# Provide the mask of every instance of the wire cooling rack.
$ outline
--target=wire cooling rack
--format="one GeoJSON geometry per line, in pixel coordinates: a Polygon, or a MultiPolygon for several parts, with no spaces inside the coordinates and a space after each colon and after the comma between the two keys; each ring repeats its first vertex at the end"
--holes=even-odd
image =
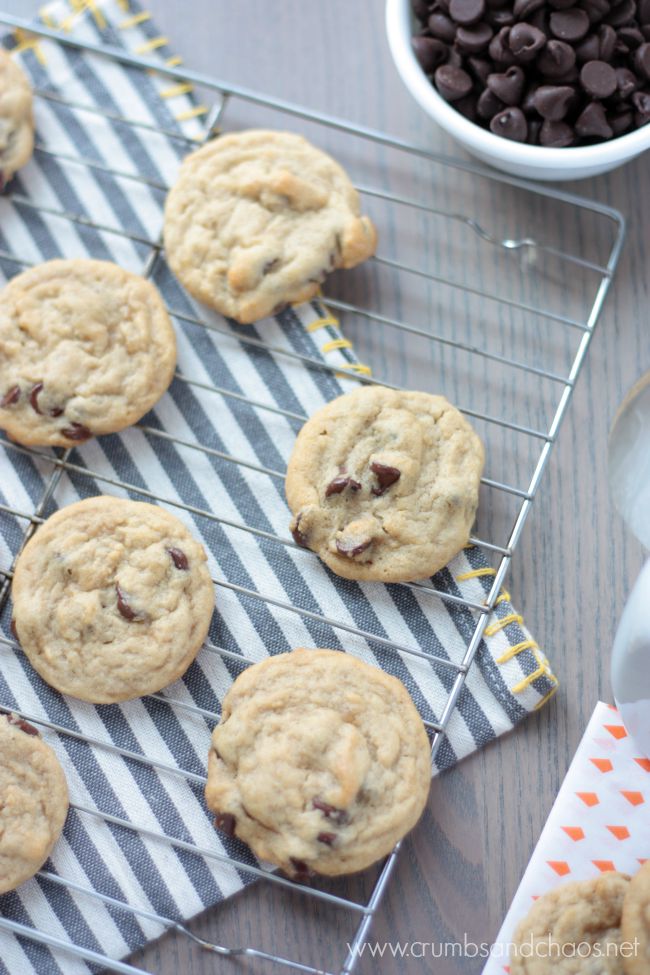
{"type": "MultiPolygon", "coordinates": [[[[619,259],[626,228],[619,212],[552,187],[538,186],[444,157],[378,132],[246,90],[186,69],[175,69],[119,49],[100,47],[0,13],[0,23],[143,70],[151,70],[211,93],[216,103],[207,116],[206,138],[216,136],[223,125],[259,124],[294,126],[326,148],[330,134],[345,134],[349,159],[337,144],[336,155],[355,175],[364,200],[372,202],[386,250],[372,261],[360,295],[350,296],[336,275],[328,285],[327,305],[343,315],[346,334],[363,338],[381,379],[373,378],[350,361],[350,376],[360,383],[379,382],[399,387],[407,361],[425,370],[424,383],[449,395],[476,424],[504,475],[484,477],[479,532],[471,541],[484,550],[494,567],[491,586],[483,603],[421,584],[431,597],[458,603],[474,613],[475,624],[460,664],[422,653],[455,675],[440,721],[427,723],[435,757],[494,606],[566,411],[619,259]],[[364,147],[371,143],[385,155],[381,172],[365,166],[364,147]],[[502,406],[501,415],[487,408],[482,395],[502,406]],[[391,249],[398,231],[400,245],[391,249]]],[[[331,905],[358,919],[337,972],[351,974],[392,871],[399,844],[381,868],[369,899],[359,902],[298,884],[235,860],[239,870],[295,892],[317,904],[331,905]]],[[[253,947],[231,948],[206,942],[181,923],[132,906],[60,876],[41,871],[48,880],[185,935],[220,956],[250,956],[310,974],[326,970],[253,947]]],[[[47,459],[53,470],[32,515],[3,505],[0,511],[26,520],[25,541],[39,525],[64,472],[85,476],[94,474],[71,461],[71,450],[50,454],[2,441],[1,448],[47,459]]],[[[112,971],[136,975],[143,970],[2,917],[0,929],[57,949],[112,971]]],[[[385,638],[217,578],[215,584],[407,653],[416,653],[385,638]]],[[[136,240],[149,248],[142,273],[151,278],[163,257],[160,243],[111,227],[91,223],[96,229],[136,240]]],[[[34,715],[21,714],[26,719],[141,763],[149,762],[142,755],[91,739],[34,715]]],[[[342,368],[241,335],[236,340],[296,359],[315,369],[338,373],[342,368]]],[[[163,191],[166,187],[79,156],[67,157],[44,144],[36,151],[149,184],[163,191]]],[[[89,220],[13,194],[19,204],[84,226],[89,220]]],[[[209,511],[199,514],[284,545],[288,540],[248,525],[234,524],[209,511]]],[[[283,473],[251,464],[248,460],[221,453],[221,459],[282,479],[283,473]]],[[[130,822],[76,804],[76,809],[128,829],[137,829],[130,822]]],[[[8,598],[13,566],[0,570],[0,611],[8,598]]],[[[142,122],[84,106],[86,110],[144,131],[142,122]]],[[[203,784],[202,777],[155,761],[153,767],[203,784]]],[[[170,307],[171,316],[215,331],[215,326],[170,307]]],[[[201,854],[207,852],[149,830],[139,832],[201,854]]],[[[37,89],[36,96],[76,107],[64,94],[37,89]]],[[[249,400],[254,406],[300,420],[302,416],[249,400]]],[[[0,252],[0,260],[26,266],[18,253],[0,252]]],[[[123,481],[98,478],[109,486],[134,489],[123,481]]],[[[146,499],[163,500],[151,492],[137,489],[146,499]]],[[[221,395],[237,398],[238,394],[214,387],[221,395]]],[[[199,443],[185,444],[195,450],[210,450],[199,443]]],[[[168,137],[184,140],[175,130],[168,137]]]]}

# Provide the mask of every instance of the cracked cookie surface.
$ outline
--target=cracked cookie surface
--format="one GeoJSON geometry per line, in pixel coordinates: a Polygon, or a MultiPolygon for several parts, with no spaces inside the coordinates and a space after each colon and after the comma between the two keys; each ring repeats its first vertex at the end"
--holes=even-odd
{"type": "Polygon", "coordinates": [[[252,665],[239,676],[224,699],[221,720],[213,734],[208,763],[207,804],[217,815],[216,825],[246,842],[261,859],[277,864],[289,875],[303,877],[311,871],[330,876],[362,870],[383,856],[416,824],[427,800],[431,774],[429,742],[423,724],[405,687],[395,678],[340,651],[298,649],[252,665]]]}
{"type": "Polygon", "coordinates": [[[624,900],[621,927],[622,940],[631,944],[636,942],[636,953],[623,961],[625,975],[647,975],[650,971],[650,861],[646,861],[639,871],[633,876],[624,900]]]}
{"type": "Polygon", "coordinates": [[[40,737],[36,729],[12,715],[0,714],[0,894],[14,889],[34,875],[48,858],[63,828],[69,805],[66,779],[55,753],[40,737]]]}
{"type": "Polygon", "coordinates": [[[335,268],[351,268],[375,253],[376,233],[370,218],[360,216],[359,196],[340,164],[300,136],[280,131],[249,130],[216,138],[187,157],[166,201],[164,238],[168,264],[186,289],[202,302],[243,323],[252,323],[291,303],[304,302],[316,294],[326,274],[335,268]]]}
{"type": "Polygon", "coordinates": [[[34,142],[34,129],[31,87],[25,74],[6,50],[0,47],[0,190],[29,159],[32,155],[34,142]]]}
{"type": "Polygon", "coordinates": [[[12,588],[15,628],[23,650],[42,678],[61,692],[95,703],[109,703],[134,698],[160,690],[181,676],[195,658],[207,634],[214,606],[214,591],[204,550],[180,521],[161,507],[102,495],[72,504],[55,513],[38,530],[17,559],[12,588]]]}
{"type": "Polygon", "coordinates": [[[0,425],[14,441],[28,445],[71,446],[94,435],[116,432],[136,422],[156,404],[171,382],[176,364],[176,344],[174,330],[160,295],[152,283],[109,262],[81,259],[48,261],[13,278],[0,293],[0,425]]]}
{"type": "Polygon", "coordinates": [[[364,386],[329,403],[310,418],[299,433],[287,470],[286,497],[294,517],[290,527],[296,542],[315,551],[334,572],[348,579],[393,582],[421,580],[441,569],[466,544],[475,517],[484,453],[481,441],[461,413],[444,398],[419,392],[398,391],[378,386],[364,386]]]}
{"type": "Polygon", "coordinates": [[[590,880],[562,885],[539,898],[515,931],[510,960],[511,975],[620,975],[624,975],[623,958],[618,950],[621,940],[621,915],[625,898],[630,886],[630,878],[622,873],[608,872],[590,880]]]}

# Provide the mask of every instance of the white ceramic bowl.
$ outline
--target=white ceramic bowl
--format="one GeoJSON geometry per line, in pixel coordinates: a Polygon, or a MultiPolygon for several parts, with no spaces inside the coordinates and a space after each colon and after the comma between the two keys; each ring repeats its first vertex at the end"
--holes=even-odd
{"type": "Polygon", "coordinates": [[[441,127],[455,138],[474,156],[506,172],[522,177],[546,180],[569,180],[590,177],[609,171],[633,159],[650,147],[650,124],[612,140],[590,146],[570,148],[547,148],[518,143],[496,135],[465,118],[440,96],[420,67],[412,50],[411,39],[415,29],[415,20],[412,14],[410,0],[386,0],[386,27],[390,49],[398,71],[406,86],[418,103],[441,127]]]}

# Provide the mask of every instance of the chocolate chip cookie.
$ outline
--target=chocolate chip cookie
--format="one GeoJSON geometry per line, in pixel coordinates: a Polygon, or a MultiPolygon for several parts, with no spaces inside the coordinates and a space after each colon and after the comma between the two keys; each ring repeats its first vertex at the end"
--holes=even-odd
{"type": "Polygon", "coordinates": [[[239,676],[224,699],[221,721],[214,731],[208,765],[207,804],[217,815],[216,826],[246,841],[260,858],[281,866],[287,874],[301,878],[312,872],[332,876],[362,870],[383,856],[416,824],[427,800],[431,773],[430,749],[424,726],[404,686],[395,678],[347,654],[335,651],[298,649],[251,666],[239,676]]]}
{"type": "Polygon", "coordinates": [[[69,806],[67,785],[63,771],[53,750],[42,741],[36,729],[13,715],[0,714],[0,894],[14,889],[34,875],[48,858],[63,828],[69,806]]]}
{"type": "Polygon", "coordinates": [[[0,425],[14,441],[27,445],[73,446],[96,434],[114,433],[134,423],[150,410],[171,383],[176,363],[175,333],[161,297],[152,283],[109,262],[81,259],[48,261],[13,278],[0,293],[0,425]]]}
{"type": "Polygon", "coordinates": [[[34,129],[31,88],[25,74],[6,50],[0,47],[0,193],[13,176],[32,156],[34,142],[34,129]]]}
{"type": "Polygon", "coordinates": [[[622,873],[608,872],[588,881],[571,883],[558,887],[537,900],[527,916],[519,925],[514,935],[510,961],[511,975],[607,975],[624,975],[623,959],[619,950],[621,939],[621,917],[624,901],[630,886],[630,878],[622,873]]]}
{"type": "Polygon", "coordinates": [[[242,323],[252,323],[290,304],[305,301],[315,295],[329,270],[354,267],[374,253],[377,234],[369,218],[360,216],[359,197],[345,172],[333,159],[298,135],[279,131],[249,130],[217,138],[186,158],[166,202],[164,237],[168,263],[185,288],[199,300],[242,323]]]}
{"type": "Polygon", "coordinates": [[[621,927],[622,941],[635,945],[635,952],[625,959],[623,963],[625,975],[647,975],[650,971],[650,859],[641,868],[631,881],[624,900],[621,927]]]}
{"type": "Polygon", "coordinates": [[[348,579],[396,582],[426,578],[444,566],[467,542],[475,516],[484,457],[481,441],[461,413],[442,397],[419,392],[397,391],[379,386],[364,386],[327,404],[309,419],[299,433],[287,470],[286,497],[294,517],[290,527],[296,542],[316,552],[335,573],[348,579]]]}
{"type": "Polygon", "coordinates": [[[67,506],[49,518],[36,532],[17,560],[12,587],[15,629],[23,650],[42,678],[61,692],[95,703],[109,703],[126,700],[158,691],[181,676],[195,658],[207,634],[214,605],[214,591],[204,550],[180,521],[161,507],[102,495],[67,506]]]}

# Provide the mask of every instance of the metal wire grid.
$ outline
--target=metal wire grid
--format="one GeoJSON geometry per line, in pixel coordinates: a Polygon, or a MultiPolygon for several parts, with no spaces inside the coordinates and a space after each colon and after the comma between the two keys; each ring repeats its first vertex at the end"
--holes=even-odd
{"type": "MultiPolygon", "coordinates": [[[[620,212],[570,194],[491,173],[491,179],[579,207],[612,221],[616,232],[606,264],[601,264],[528,238],[498,239],[487,233],[473,217],[442,210],[368,186],[358,187],[366,194],[465,224],[484,240],[510,251],[535,247],[598,275],[596,297],[584,321],[472,287],[464,287],[470,293],[545,318],[582,333],[571,368],[565,376],[451,339],[343,301],[327,298],[327,304],[339,311],[356,314],[394,329],[472,353],[556,383],[560,393],[548,430],[541,430],[465,408],[465,414],[521,434],[541,445],[532,476],[526,489],[485,477],[485,486],[515,496],[520,504],[505,546],[474,537],[472,542],[490,551],[499,560],[486,601],[478,603],[418,582],[409,586],[467,608],[476,613],[476,624],[460,664],[395,642],[337,620],[301,608],[222,579],[213,579],[215,585],[334,627],[400,653],[417,656],[456,674],[439,722],[425,722],[432,737],[432,759],[437,752],[496,601],[537,490],[617,266],[625,234],[625,222],[620,212]]],[[[207,118],[205,140],[216,134],[231,101],[237,99],[361,137],[369,141],[484,178],[487,173],[466,162],[443,158],[404,141],[189,71],[171,68],[119,49],[91,44],[0,12],[0,24],[26,30],[75,49],[99,54],[135,68],[152,71],[217,92],[222,98],[207,118]]],[[[357,948],[364,942],[394,866],[400,843],[384,863],[369,900],[363,904],[313,888],[304,887],[273,873],[134,824],[79,804],[73,804],[77,811],[215,861],[227,862],[244,872],[357,915],[359,922],[338,975],[350,975],[358,960],[357,948]]],[[[177,502],[172,502],[146,490],[72,463],[70,448],[55,456],[1,439],[2,448],[45,459],[53,468],[33,515],[0,503],[0,511],[25,521],[23,544],[38,526],[65,470],[175,506],[219,523],[286,546],[295,546],[293,540],[177,502]]],[[[44,870],[38,876],[180,933],[217,955],[263,959],[301,972],[330,974],[321,969],[251,947],[231,948],[204,941],[182,923],[133,906],[44,870]]],[[[0,929],[65,952],[85,961],[125,975],[142,975],[142,970],[0,916],[0,929]]],[[[202,785],[204,777],[81,734],[36,715],[20,712],[26,720],[137,762],[202,785]]],[[[143,274],[151,278],[161,257],[161,243],[14,195],[12,199],[23,206],[149,246],[143,274]]],[[[179,439],[163,431],[139,424],[148,435],[170,439],[177,445],[201,451],[281,480],[284,474],[194,442],[179,439]]],[[[121,172],[96,161],[56,152],[41,144],[36,151],[165,191],[168,187],[132,173],[121,172]]],[[[304,363],[312,368],[340,373],[341,367],[242,335],[236,340],[304,363]]],[[[145,130],[162,131],[145,123],[74,102],[52,91],[36,91],[37,96],[145,130]]],[[[305,416],[247,398],[226,389],[199,382],[177,373],[178,380],[298,421],[305,416]]],[[[454,288],[463,287],[452,280],[385,258],[375,258],[376,262],[454,288]]],[[[157,694],[151,697],[168,705],[214,721],[215,714],[192,704],[157,694]]],[[[232,337],[231,332],[170,307],[171,317],[232,337]]],[[[7,601],[13,567],[0,570],[0,610],[7,601]]],[[[31,264],[16,254],[0,251],[0,259],[22,266],[31,264]]],[[[206,650],[242,662],[241,656],[207,643],[206,650]]],[[[195,146],[197,141],[169,130],[165,135],[195,146]]],[[[364,375],[350,373],[360,383],[381,382],[364,375]]],[[[0,643],[17,648],[16,642],[0,636],[0,643]]]]}

